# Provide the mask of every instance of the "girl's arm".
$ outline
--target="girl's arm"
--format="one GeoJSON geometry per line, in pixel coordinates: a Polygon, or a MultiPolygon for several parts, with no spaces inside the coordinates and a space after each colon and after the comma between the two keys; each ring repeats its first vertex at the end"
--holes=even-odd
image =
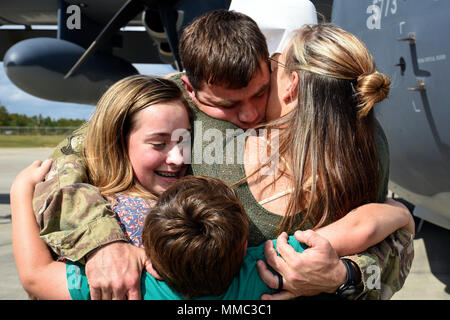
{"type": "Polygon", "coordinates": [[[360,253],[377,244],[396,231],[396,230],[404,228],[414,236],[414,221],[408,209],[402,204],[389,198],[384,204],[374,203],[361,206],[355,209],[339,220],[315,231],[328,240],[339,256],[345,256],[360,253]]]}
{"type": "Polygon", "coordinates": [[[68,289],[66,278],[66,267],[63,262],[54,262],[47,246],[39,237],[40,230],[35,218],[32,206],[32,199],[35,185],[39,182],[43,180],[51,165],[52,160],[47,160],[43,162],[36,161],[20,173],[14,181],[11,187],[12,237],[14,255],[20,279],[25,290],[29,293],[41,299],[71,299],[68,289]]]}

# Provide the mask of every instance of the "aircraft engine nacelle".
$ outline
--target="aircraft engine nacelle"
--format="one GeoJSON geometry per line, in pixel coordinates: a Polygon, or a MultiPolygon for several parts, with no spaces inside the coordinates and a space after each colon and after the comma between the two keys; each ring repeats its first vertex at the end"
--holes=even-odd
{"type": "Polygon", "coordinates": [[[20,42],[11,47],[6,53],[4,59],[4,66],[7,76],[17,87],[30,94],[37,97],[54,101],[69,102],[95,105],[107,88],[117,81],[127,76],[139,73],[132,64],[125,60],[108,54],[100,53],[90,56],[82,66],[70,78],[64,79],[65,75],[85,51],[83,47],[68,41],[52,38],[32,38],[20,42]]]}
{"type": "MultiPolygon", "coordinates": [[[[161,61],[168,64],[175,64],[174,67],[178,68],[174,59],[174,55],[170,46],[168,36],[165,31],[164,26],[158,11],[152,9],[148,9],[143,12],[142,20],[145,27],[146,31],[150,36],[156,45],[157,45],[161,61]]],[[[178,10],[176,13],[176,27],[177,32],[179,31],[184,18],[184,11],[178,10]]]]}

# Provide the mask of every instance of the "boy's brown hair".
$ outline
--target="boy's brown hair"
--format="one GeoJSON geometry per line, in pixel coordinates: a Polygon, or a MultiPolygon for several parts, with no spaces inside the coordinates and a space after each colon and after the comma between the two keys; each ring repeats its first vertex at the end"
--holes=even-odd
{"type": "Polygon", "coordinates": [[[238,12],[225,10],[216,10],[206,14],[195,20],[185,29],[180,39],[179,48],[179,53],[189,81],[195,90],[201,90],[202,83],[227,85],[231,89],[242,88],[247,86],[256,71],[259,70],[261,61],[267,62],[269,55],[265,38],[255,21],[246,15],[238,12]]]}
{"type": "Polygon", "coordinates": [[[170,287],[185,298],[222,294],[228,287],[241,268],[245,254],[248,231],[248,219],[234,190],[220,180],[204,176],[187,176],[172,184],[160,197],[155,207],[145,220],[142,237],[144,247],[147,255],[150,259],[154,268],[170,287]]]}

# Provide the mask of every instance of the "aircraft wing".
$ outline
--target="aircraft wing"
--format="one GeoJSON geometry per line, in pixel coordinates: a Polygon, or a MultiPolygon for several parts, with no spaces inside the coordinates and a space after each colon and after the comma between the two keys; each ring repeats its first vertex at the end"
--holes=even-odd
{"type": "MultiPolygon", "coordinates": [[[[6,25],[10,27],[24,26],[24,30],[15,28],[0,29],[0,61],[2,61],[6,51],[16,43],[26,39],[42,37],[57,38],[58,12],[58,1],[50,0],[42,0],[38,1],[26,0],[16,0],[9,2],[0,2],[0,25],[6,25]]],[[[144,30],[138,31],[119,31],[118,36],[121,40],[121,46],[114,47],[114,55],[121,57],[132,63],[163,63],[160,58],[158,52],[158,48],[149,36],[144,30]]],[[[81,22],[85,19],[95,23],[99,27],[95,28],[91,26],[83,30],[83,25],[81,26],[86,42],[93,39],[101,26],[105,26],[108,22],[127,0],[88,0],[83,2],[81,22]]],[[[127,26],[141,26],[143,29],[142,17],[138,14],[127,23],[127,26]]],[[[79,5],[81,1],[64,1],[68,4],[74,4],[79,5]]]]}
{"type": "MultiPolygon", "coordinates": [[[[145,31],[119,31],[118,34],[122,45],[112,49],[114,55],[124,59],[132,63],[167,63],[166,61],[162,61],[157,46],[145,31]]],[[[0,61],[3,61],[3,58],[10,47],[23,40],[34,38],[57,38],[57,30],[48,29],[44,30],[36,29],[32,30],[5,29],[0,29],[0,61]]]]}
{"type": "Polygon", "coordinates": [[[0,61],[3,60],[6,73],[10,80],[17,86],[28,93],[44,99],[85,104],[95,104],[106,88],[115,82],[127,76],[138,73],[131,63],[161,63],[170,64],[181,71],[182,67],[178,54],[178,39],[185,27],[195,18],[207,12],[217,9],[228,9],[231,0],[86,0],[82,1],[64,0],[57,1],[51,0],[18,0],[0,3],[0,61]]]}

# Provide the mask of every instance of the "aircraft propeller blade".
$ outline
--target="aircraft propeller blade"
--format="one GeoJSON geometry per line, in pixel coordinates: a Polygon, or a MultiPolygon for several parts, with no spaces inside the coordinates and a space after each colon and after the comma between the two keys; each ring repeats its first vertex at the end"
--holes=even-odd
{"type": "Polygon", "coordinates": [[[176,62],[178,71],[182,71],[182,65],[181,60],[178,53],[178,34],[176,29],[177,17],[177,13],[175,9],[170,4],[164,3],[159,6],[159,10],[162,23],[164,28],[167,35],[167,39],[171,50],[176,62]]]}
{"type": "Polygon", "coordinates": [[[72,75],[82,64],[85,60],[99,48],[107,41],[122,27],[130,20],[134,17],[140,12],[144,10],[144,5],[142,2],[134,0],[128,0],[114,16],[109,22],[106,26],[91,44],[89,47],[64,77],[65,80],[72,75]]]}

